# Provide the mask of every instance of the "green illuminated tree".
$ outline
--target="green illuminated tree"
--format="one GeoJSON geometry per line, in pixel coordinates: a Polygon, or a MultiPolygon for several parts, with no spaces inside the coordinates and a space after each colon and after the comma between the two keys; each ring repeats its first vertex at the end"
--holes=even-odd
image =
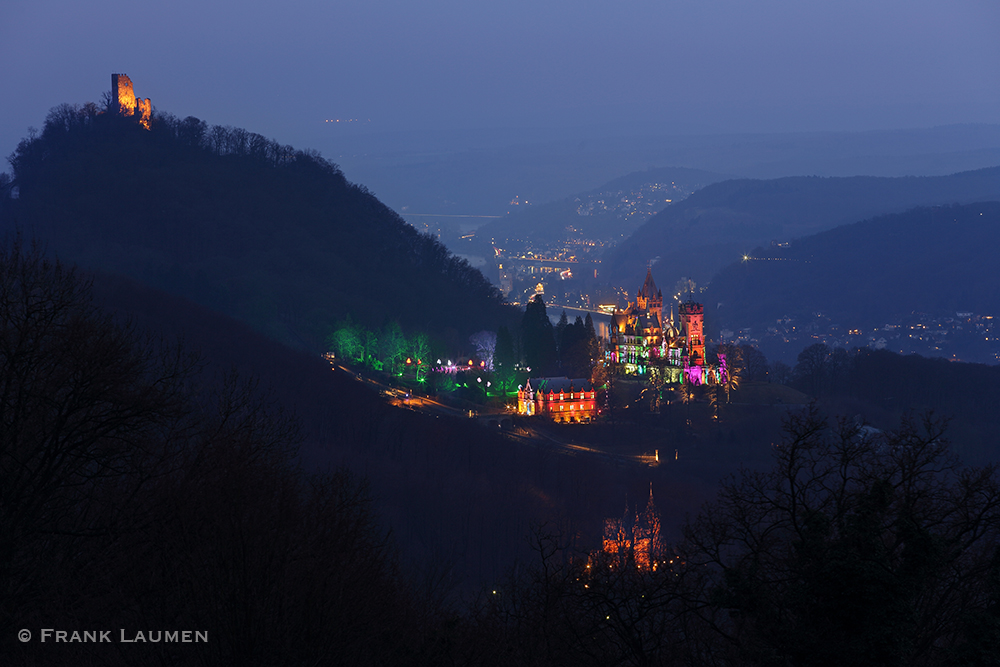
{"type": "Polygon", "coordinates": [[[380,343],[380,357],[384,365],[384,370],[389,373],[395,375],[401,372],[402,363],[406,356],[408,344],[406,339],[398,322],[392,320],[383,327],[380,343]]]}
{"type": "Polygon", "coordinates": [[[419,382],[425,381],[430,365],[430,350],[427,335],[421,332],[413,336],[412,345],[412,354],[413,362],[416,366],[416,377],[419,382]]]}
{"type": "Polygon", "coordinates": [[[377,333],[366,328],[362,333],[362,339],[363,343],[365,364],[372,368],[380,370],[382,366],[379,356],[380,348],[379,341],[379,337],[377,333]]]}
{"type": "Polygon", "coordinates": [[[351,363],[360,363],[364,361],[365,352],[363,341],[363,333],[360,327],[354,323],[348,315],[340,325],[327,340],[328,346],[333,349],[337,356],[351,363]]]}

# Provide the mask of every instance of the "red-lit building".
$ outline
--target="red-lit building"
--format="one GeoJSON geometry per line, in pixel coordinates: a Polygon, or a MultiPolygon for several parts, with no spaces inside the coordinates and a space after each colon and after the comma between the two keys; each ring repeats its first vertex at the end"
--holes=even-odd
{"type": "Polygon", "coordinates": [[[545,415],[557,422],[575,423],[590,422],[597,417],[596,392],[589,381],[585,379],[571,379],[564,377],[532,378],[518,391],[518,413],[526,415],[545,415]]]}
{"type": "Polygon", "coordinates": [[[679,305],[679,313],[685,337],[685,346],[688,354],[689,366],[705,366],[705,346],[703,334],[704,309],[702,304],[696,303],[691,299],[679,305]]]}

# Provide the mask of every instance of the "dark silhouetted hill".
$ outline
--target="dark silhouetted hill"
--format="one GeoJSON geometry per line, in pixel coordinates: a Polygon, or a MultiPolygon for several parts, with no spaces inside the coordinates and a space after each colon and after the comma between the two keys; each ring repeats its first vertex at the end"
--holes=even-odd
{"type": "Polygon", "coordinates": [[[749,260],[730,264],[715,277],[705,296],[718,326],[743,328],[773,325],[775,320],[787,316],[803,322],[819,311],[834,322],[853,327],[875,327],[916,312],[953,314],[962,310],[984,315],[1000,314],[1000,285],[996,278],[996,255],[1000,242],[1000,202],[921,208],[847,225],[792,242],[788,247],[757,248],[749,260]]]}
{"type": "Polygon", "coordinates": [[[715,272],[754,248],[774,241],[785,242],[879,215],[901,212],[917,206],[1000,200],[1000,166],[945,176],[888,178],[862,176],[843,178],[793,177],[762,181],[745,179],[725,181],[707,186],[678,204],[669,206],[647,222],[622,244],[604,255],[604,275],[623,284],[638,284],[648,260],[659,258],[657,273],[662,284],[670,284],[675,277],[688,276],[701,282],[710,279],[715,272]]]}
{"type": "MultiPolygon", "coordinates": [[[[382,524],[390,530],[405,559],[405,571],[439,578],[439,586],[463,585],[473,589],[500,576],[517,556],[528,557],[525,540],[530,525],[567,516],[569,480],[554,478],[539,466],[535,448],[511,441],[468,420],[438,418],[391,406],[374,390],[347,372],[335,371],[319,356],[288,348],[239,321],[124,277],[99,273],[94,282],[95,302],[103,309],[133,322],[140,330],[181,342],[184,350],[199,355],[201,382],[211,384],[234,371],[242,378],[256,378],[257,390],[300,422],[303,439],[298,458],[304,471],[348,469],[367,482],[382,524]]],[[[603,464],[571,466],[597,479],[603,464]]],[[[573,511],[575,517],[595,508],[586,503],[573,511]]]]}
{"type": "Polygon", "coordinates": [[[339,169],[314,152],[295,150],[241,129],[208,125],[192,116],[182,120],[160,113],[149,131],[91,104],[80,107],[63,105],[50,112],[40,135],[24,140],[10,159],[20,198],[4,200],[2,223],[6,229],[18,228],[43,241],[61,257],[89,268],[121,273],[242,320],[283,341],[317,350],[332,324],[348,312],[357,320],[377,326],[387,319],[396,319],[406,328],[437,332],[450,330],[455,341],[513,316],[497,292],[482,275],[433,239],[414,230],[362,186],[349,183],[339,169]]]}

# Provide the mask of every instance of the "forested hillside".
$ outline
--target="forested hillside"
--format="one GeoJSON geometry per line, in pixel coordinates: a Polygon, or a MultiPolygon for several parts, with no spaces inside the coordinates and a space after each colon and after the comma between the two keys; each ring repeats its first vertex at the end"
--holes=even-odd
{"type": "Polygon", "coordinates": [[[879,327],[917,311],[932,314],[968,311],[981,315],[1000,315],[1000,287],[996,279],[996,249],[1000,243],[1000,202],[924,208],[847,225],[792,242],[789,246],[759,248],[751,252],[749,260],[735,262],[716,275],[705,297],[719,326],[736,327],[764,327],[785,316],[806,322],[818,311],[834,322],[850,328],[879,327]]]}
{"type": "Polygon", "coordinates": [[[406,328],[442,332],[456,340],[512,316],[488,281],[434,240],[415,231],[362,186],[349,183],[339,169],[313,152],[296,150],[238,128],[211,126],[197,119],[158,114],[149,132],[131,120],[87,106],[61,105],[50,113],[40,134],[24,140],[10,158],[18,199],[2,198],[0,225],[6,230],[19,229],[46,242],[61,257],[88,267],[124,274],[234,316],[283,341],[318,350],[332,323],[349,312],[358,321],[380,325],[387,319],[396,319],[406,328]]]}
{"type": "Polygon", "coordinates": [[[863,176],[837,178],[793,177],[765,180],[740,179],[711,184],[677,205],[669,206],[636,231],[629,239],[604,255],[605,275],[624,284],[641,282],[641,271],[647,260],[659,257],[658,275],[664,275],[663,284],[669,284],[675,277],[688,276],[705,283],[720,269],[755,247],[775,241],[786,242],[874,216],[905,211],[916,206],[939,205],[1000,200],[1000,166],[938,177],[882,178],[863,176]]]}

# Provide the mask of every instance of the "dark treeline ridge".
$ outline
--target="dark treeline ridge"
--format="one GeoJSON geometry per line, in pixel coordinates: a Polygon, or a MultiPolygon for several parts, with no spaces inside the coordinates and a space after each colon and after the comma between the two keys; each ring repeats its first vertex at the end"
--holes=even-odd
{"type": "Polygon", "coordinates": [[[544,299],[537,294],[526,306],[521,325],[521,347],[524,365],[532,369],[530,377],[561,376],[590,381],[600,358],[600,344],[590,313],[584,319],[579,316],[570,324],[567,314],[563,310],[557,325],[551,325],[544,299]]]}
{"type": "Polygon", "coordinates": [[[0,214],[5,229],[16,227],[47,243],[60,257],[90,268],[125,274],[243,320],[279,339],[319,350],[330,326],[346,313],[378,327],[386,317],[398,320],[406,330],[419,329],[463,341],[467,334],[514,317],[497,292],[482,275],[430,237],[417,232],[360,185],[349,183],[338,168],[312,151],[299,151],[238,128],[211,126],[191,116],[182,120],[157,112],[149,132],[130,119],[104,112],[94,104],[63,105],[51,110],[39,135],[24,139],[10,158],[18,199],[3,198],[0,214]]]}
{"type": "Polygon", "coordinates": [[[918,206],[948,205],[1000,200],[1000,166],[942,176],[889,178],[865,176],[843,177],[796,176],[769,180],[743,179],[730,180],[708,185],[681,202],[669,206],[649,220],[628,239],[604,255],[604,275],[626,284],[641,282],[641,260],[659,258],[658,271],[673,271],[674,275],[661,276],[660,284],[669,284],[683,275],[706,283],[716,273],[751,249],[774,241],[785,242],[876,216],[902,212],[918,206]]]}
{"type": "Polygon", "coordinates": [[[1000,416],[995,407],[1000,401],[1000,366],[964,363],[912,355],[901,355],[885,350],[831,348],[818,342],[806,348],[800,353],[791,378],[792,385],[819,400],[826,408],[839,413],[859,416],[884,429],[909,412],[929,410],[950,421],[949,434],[957,452],[967,461],[981,463],[996,461],[1000,455],[1000,416]]]}
{"type": "Polygon", "coordinates": [[[921,208],[856,223],[794,241],[787,247],[763,247],[750,252],[751,260],[733,263],[715,277],[707,294],[707,303],[719,304],[712,314],[721,327],[765,327],[786,316],[807,323],[817,311],[841,326],[868,330],[901,320],[915,312],[954,316],[956,311],[966,311],[981,315],[1000,315],[1000,286],[995,278],[996,248],[1000,246],[1000,202],[921,208]]]}

